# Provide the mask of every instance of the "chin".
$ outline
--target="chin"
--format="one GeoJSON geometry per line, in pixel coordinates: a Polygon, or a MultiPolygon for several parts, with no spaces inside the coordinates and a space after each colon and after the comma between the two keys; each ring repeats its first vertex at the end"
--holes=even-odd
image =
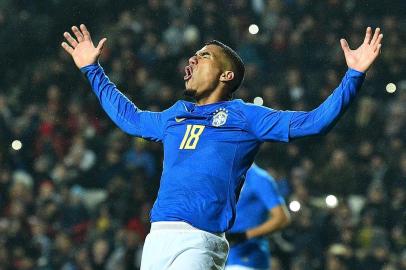
{"type": "Polygon", "coordinates": [[[185,96],[193,98],[196,98],[197,90],[186,88],[183,93],[185,96]]]}

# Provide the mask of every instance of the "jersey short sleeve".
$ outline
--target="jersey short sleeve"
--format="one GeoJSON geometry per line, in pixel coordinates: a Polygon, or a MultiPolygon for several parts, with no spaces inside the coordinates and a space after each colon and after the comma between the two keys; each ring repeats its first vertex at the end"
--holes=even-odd
{"type": "Polygon", "coordinates": [[[280,205],[282,205],[285,203],[283,198],[280,194],[277,188],[275,181],[272,177],[265,177],[261,176],[263,177],[258,177],[256,184],[254,186],[255,191],[258,197],[266,207],[269,210],[280,205]]]}

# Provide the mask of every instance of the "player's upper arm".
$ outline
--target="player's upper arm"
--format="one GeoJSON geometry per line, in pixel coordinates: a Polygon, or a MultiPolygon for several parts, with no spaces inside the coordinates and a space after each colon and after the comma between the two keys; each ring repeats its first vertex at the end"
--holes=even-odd
{"type": "Polygon", "coordinates": [[[116,125],[125,132],[135,136],[155,141],[160,141],[163,139],[163,135],[167,120],[178,103],[163,112],[156,112],[142,111],[121,92],[117,88],[115,84],[111,82],[100,65],[96,63],[82,68],[80,69],[86,76],[102,107],[116,125]]]}
{"type": "Polygon", "coordinates": [[[168,120],[171,116],[177,105],[178,104],[174,104],[173,106],[164,111],[160,112],[155,112],[138,110],[136,113],[129,117],[126,126],[125,131],[130,134],[139,137],[154,141],[162,141],[164,136],[165,127],[168,120]]]}
{"type": "Polygon", "coordinates": [[[289,142],[289,128],[290,120],[292,116],[291,112],[287,111],[274,110],[270,108],[265,107],[252,104],[244,104],[244,113],[247,120],[251,132],[261,141],[278,141],[289,142]]]}
{"type": "Polygon", "coordinates": [[[276,221],[280,224],[280,228],[287,226],[290,222],[290,214],[286,206],[285,200],[279,192],[277,185],[274,179],[270,175],[269,178],[263,178],[264,184],[262,187],[263,192],[258,192],[261,199],[270,211],[271,218],[276,221]]]}
{"type": "Polygon", "coordinates": [[[287,226],[290,222],[290,215],[285,203],[285,201],[279,192],[275,180],[269,175],[262,175],[258,179],[256,187],[256,191],[257,195],[262,202],[267,208],[273,221],[279,224],[278,229],[287,226]]]}
{"type": "Polygon", "coordinates": [[[278,190],[275,182],[271,176],[267,177],[263,176],[259,177],[255,186],[255,190],[257,195],[264,205],[270,210],[276,207],[281,205],[285,205],[285,202],[283,198],[280,194],[278,190]]]}
{"type": "Polygon", "coordinates": [[[284,205],[279,205],[275,207],[270,210],[270,214],[272,219],[279,221],[281,228],[286,226],[290,223],[291,219],[290,214],[286,206],[286,205],[282,204],[284,205]]]}

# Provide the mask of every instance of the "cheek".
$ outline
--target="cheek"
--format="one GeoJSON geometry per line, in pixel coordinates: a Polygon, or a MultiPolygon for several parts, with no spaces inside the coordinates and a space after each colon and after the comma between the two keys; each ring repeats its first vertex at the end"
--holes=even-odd
{"type": "Polygon", "coordinates": [[[200,78],[205,82],[208,84],[216,84],[219,79],[220,73],[216,67],[208,66],[201,70],[200,78]]]}
{"type": "Polygon", "coordinates": [[[215,88],[218,83],[219,79],[221,73],[217,66],[210,65],[201,65],[193,76],[188,87],[191,88],[195,89],[199,92],[204,91],[215,88]]]}

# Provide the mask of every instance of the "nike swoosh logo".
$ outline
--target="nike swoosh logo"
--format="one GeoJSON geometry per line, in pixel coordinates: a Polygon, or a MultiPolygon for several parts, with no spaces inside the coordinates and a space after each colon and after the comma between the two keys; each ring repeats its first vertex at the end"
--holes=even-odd
{"type": "Polygon", "coordinates": [[[187,119],[185,118],[179,118],[175,117],[175,121],[178,123],[183,121],[187,119]]]}

